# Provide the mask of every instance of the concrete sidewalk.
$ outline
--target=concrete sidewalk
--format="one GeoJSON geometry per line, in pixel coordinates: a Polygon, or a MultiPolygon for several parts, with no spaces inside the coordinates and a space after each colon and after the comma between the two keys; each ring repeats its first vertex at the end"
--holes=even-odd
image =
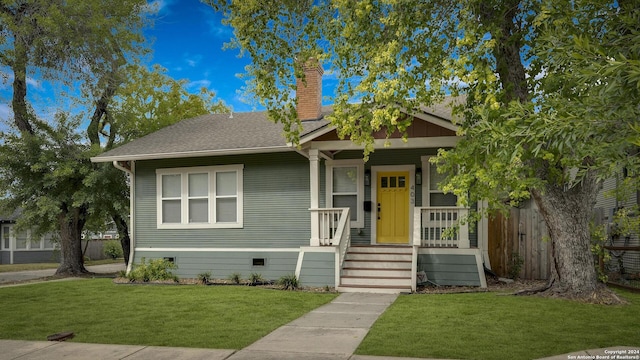
{"type": "MultiPolygon", "coordinates": [[[[10,272],[4,272],[0,273],[0,285],[39,279],[55,275],[56,269],[44,269],[42,270],[34,270],[10,272]]],[[[121,270],[125,270],[125,266],[124,263],[117,263],[113,264],[109,264],[88,266],[86,267],[88,271],[100,274],[101,273],[115,273],[121,270]]]]}

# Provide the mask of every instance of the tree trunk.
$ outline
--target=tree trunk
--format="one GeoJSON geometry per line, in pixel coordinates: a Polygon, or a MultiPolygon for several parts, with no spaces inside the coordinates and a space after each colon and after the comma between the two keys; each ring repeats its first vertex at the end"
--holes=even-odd
{"type": "Polygon", "coordinates": [[[591,301],[601,297],[604,286],[598,280],[593,256],[591,252],[591,238],[589,225],[598,190],[598,183],[594,174],[590,173],[585,176],[582,182],[569,189],[553,185],[547,185],[543,190],[537,189],[533,190],[532,194],[548,227],[551,240],[553,259],[552,272],[547,293],[564,297],[591,301]]]}
{"type": "Polygon", "coordinates": [[[23,133],[33,134],[34,132],[29,119],[29,111],[26,103],[27,89],[26,77],[27,51],[27,46],[23,44],[20,37],[16,36],[14,39],[15,57],[12,68],[14,73],[13,88],[12,107],[14,114],[14,121],[19,130],[23,133]]]}
{"type": "Polygon", "coordinates": [[[130,239],[128,225],[125,219],[120,215],[119,214],[111,216],[116,225],[120,238],[120,242],[123,250],[124,262],[128,267],[130,252],[130,239]]]}
{"type": "Polygon", "coordinates": [[[58,220],[60,228],[60,252],[61,256],[60,263],[55,275],[79,275],[89,272],[84,266],[84,261],[82,252],[81,235],[86,219],[86,208],[82,207],[73,207],[69,208],[63,206],[58,216],[58,220]]]}

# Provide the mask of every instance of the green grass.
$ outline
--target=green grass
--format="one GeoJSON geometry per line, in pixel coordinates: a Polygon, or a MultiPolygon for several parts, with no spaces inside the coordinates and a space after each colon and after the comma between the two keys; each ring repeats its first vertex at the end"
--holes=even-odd
{"type": "Polygon", "coordinates": [[[0,288],[0,339],[45,340],[47,335],[65,331],[74,331],[76,336],[72,341],[92,343],[123,344],[235,349],[245,347],[278,327],[335,298],[337,294],[282,291],[242,286],[154,285],[116,285],[109,279],[84,279],[65,282],[50,282],[13,287],[0,288]]]}
{"type": "MultiPolygon", "coordinates": [[[[32,270],[55,269],[59,267],[60,263],[32,263],[28,264],[6,264],[0,265],[0,273],[5,272],[28,271],[32,270]]],[[[85,266],[100,265],[106,264],[123,263],[123,259],[106,259],[102,260],[91,260],[85,262],[85,266]]]]}
{"type": "Polygon", "coordinates": [[[555,299],[507,296],[490,293],[427,295],[402,295],[377,321],[358,349],[356,354],[369,355],[470,359],[532,359],[589,349],[616,346],[640,346],[640,294],[619,292],[631,305],[617,306],[590,305],[555,299]]]}

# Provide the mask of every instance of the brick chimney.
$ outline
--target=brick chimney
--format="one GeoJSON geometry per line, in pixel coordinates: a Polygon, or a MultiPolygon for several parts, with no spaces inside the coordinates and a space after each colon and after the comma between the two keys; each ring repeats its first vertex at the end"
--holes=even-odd
{"type": "Polygon", "coordinates": [[[298,116],[301,121],[317,120],[322,116],[321,112],[322,98],[322,76],[324,71],[319,62],[315,59],[310,59],[304,66],[306,86],[301,79],[297,79],[297,89],[296,93],[297,103],[297,110],[298,116]]]}

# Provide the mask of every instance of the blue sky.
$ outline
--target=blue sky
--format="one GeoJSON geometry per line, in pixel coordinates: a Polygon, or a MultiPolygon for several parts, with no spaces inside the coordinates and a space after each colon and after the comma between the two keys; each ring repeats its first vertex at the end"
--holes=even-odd
{"type": "MultiPolygon", "coordinates": [[[[263,110],[258,105],[247,100],[247,96],[242,91],[245,81],[236,75],[244,72],[244,67],[250,63],[250,58],[238,58],[239,49],[222,50],[225,43],[230,41],[233,35],[233,29],[222,24],[222,15],[198,0],[148,0],[159,11],[153,17],[155,26],[145,30],[145,35],[151,43],[152,53],[148,65],[158,64],[167,69],[168,75],[174,78],[187,80],[189,92],[197,93],[202,86],[211,90],[236,112],[263,110]]],[[[41,118],[50,119],[56,111],[62,109],[74,111],[66,106],[67,101],[59,95],[62,89],[53,84],[43,82],[34,73],[28,73],[28,98],[41,118]]],[[[10,106],[12,91],[11,84],[14,75],[7,69],[0,68],[0,132],[4,128],[3,124],[8,121],[12,121],[12,112],[10,106]]],[[[327,70],[323,80],[324,95],[330,95],[337,80],[327,70]]]]}
{"type": "MultiPolygon", "coordinates": [[[[255,105],[243,100],[242,88],[245,82],[236,75],[243,72],[250,59],[237,57],[239,51],[235,49],[222,51],[223,44],[230,40],[233,34],[232,28],[222,25],[222,16],[211,8],[197,0],[154,0],[149,2],[158,7],[158,14],[154,16],[154,27],[145,30],[146,37],[153,41],[151,46],[153,50],[149,64],[159,64],[168,70],[168,74],[175,79],[187,79],[189,91],[196,93],[203,86],[216,92],[218,98],[224,100],[226,104],[232,106],[235,112],[251,111],[256,110],[255,105]]],[[[34,106],[38,115],[44,118],[50,118],[63,102],[55,86],[40,80],[36,74],[29,73],[27,78],[29,99],[34,106]]],[[[10,108],[13,74],[7,69],[0,68],[0,129],[5,121],[12,120],[12,112],[10,108]]]]}
{"type": "Polygon", "coordinates": [[[203,86],[213,91],[237,112],[253,110],[253,105],[245,103],[241,90],[245,80],[239,79],[236,75],[243,72],[245,67],[249,62],[249,58],[238,58],[238,49],[222,51],[223,44],[230,40],[233,34],[232,28],[222,25],[221,20],[221,14],[214,12],[212,8],[196,0],[157,0],[153,2],[159,7],[159,12],[155,19],[155,26],[145,32],[147,36],[154,39],[152,63],[156,63],[166,68],[170,76],[177,79],[189,79],[189,90],[196,92],[203,86]]]}

